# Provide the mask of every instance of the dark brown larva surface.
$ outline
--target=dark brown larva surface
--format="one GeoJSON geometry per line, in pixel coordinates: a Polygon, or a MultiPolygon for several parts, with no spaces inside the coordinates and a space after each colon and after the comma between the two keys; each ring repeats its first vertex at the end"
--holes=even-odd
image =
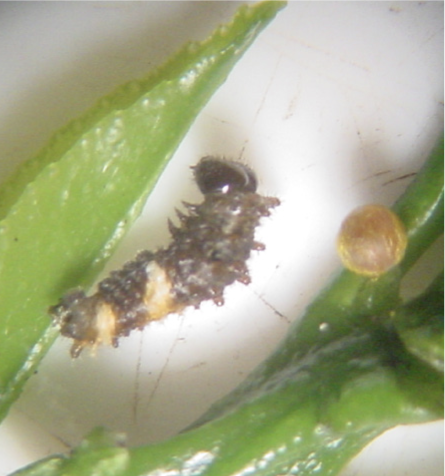
{"type": "Polygon", "coordinates": [[[160,319],[171,313],[179,312],[187,306],[198,307],[202,301],[211,299],[219,305],[223,304],[224,288],[236,281],[248,284],[250,279],[246,263],[252,250],[261,250],[265,247],[254,240],[255,230],[261,218],[270,214],[270,209],[279,205],[279,199],[271,197],[264,197],[256,193],[256,178],[252,170],[242,164],[205,156],[194,169],[195,179],[204,196],[203,203],[196,205],[184,204],[188,214],[178,212],[179,226],[174,226],[169,220],[169,227],[173,240],[168,247],[155,252],[143,251],[134,259],[99,283],[95,294],[89,297],[81,290],[72,291],[63,297],[58,304],[50,308],[50,313],[55,323],[59,325],[61,334],[74,340],[71,353],[76,358],[85,346],[96,346],[102,343],[117,346],[119,337],[127,335],[134,329],[141,329],[149,322],[160,319]]]}

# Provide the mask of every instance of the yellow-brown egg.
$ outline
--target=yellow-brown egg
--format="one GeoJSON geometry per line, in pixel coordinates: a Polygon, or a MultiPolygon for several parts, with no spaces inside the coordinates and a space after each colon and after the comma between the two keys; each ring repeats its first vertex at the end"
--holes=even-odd
{"type": "Polygon", "coordinates": [[[351,212],[342,223],[337,242],[337,251],[345,267],[358,274],[375,278],[386,272],[398,264],[404,256],[407,244],[407,236],[405,228],[398,216],[388,208],[381,205],[372,204],[360,207],[351,212]]]}

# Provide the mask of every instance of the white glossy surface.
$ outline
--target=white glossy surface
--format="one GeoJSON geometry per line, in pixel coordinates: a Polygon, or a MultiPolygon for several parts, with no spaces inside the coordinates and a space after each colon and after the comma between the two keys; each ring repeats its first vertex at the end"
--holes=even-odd
{"type": "MultiPolygon", "coordinates": [[[[392,203],[411,180],[401,178],[416,171],[442,126],[443,92],[443,3],[420,2],[330,3],[294,2],[264,31],[196,121],[156,188],[140,220],[136,223],[107,267],[110,271],[135,255],[136,250],[165,245],[168,239],[166,221],[181,200],[200,200],[188,170],[202,155],[214,154],[243,159],[258,171],[261,193],[279,196],[283,204],[261,228],[257,237],[267,245],[267,251],[255,253],[250,263],[252,283],[248,288],[238,283],[227,290],[225,307],[218,309],[211,303],[153,325],[122,340],[119,350],[103,349],[94,358],[86,353],[74,362],[68,356],[69,341],[58,341],[0,429],[0,474],[5,474],[31,461],[76,444],[93,426],[100,425],[127,432],[132,445],[167,438],[198,417],[213,401],[227,393],[276,347],[290,325],[339,266],[333,245],[339,224],[349,210],[364,202],[392,203]]],[[[3,176],[41,147],[51,133],[121,82],[140,76],[190,39],[202,39],[218,24],[228,19],[238,4],[229,2],[36,3],[0,3],[0,172],[3,176]]],[[[412,430],[399,429],[379,440],[346,470],[344,475],[443,475],[443,425],[437,423],[412,430]]]]}

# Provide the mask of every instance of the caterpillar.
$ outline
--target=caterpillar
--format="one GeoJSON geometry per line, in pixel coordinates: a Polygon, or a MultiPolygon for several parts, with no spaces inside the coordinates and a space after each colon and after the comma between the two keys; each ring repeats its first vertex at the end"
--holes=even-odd
{"type": "Polygon", "coordinates": [[[254,240],[255,230],[262,217],[270,216],[270,210],[281,203],[278,198],[261,196],[257,192],[257,177],[250,168],[241,163],[208,156],[203,158],[192,168],[195,181],[205,200],[200,204],[182,203],[187,213],[176,210],[180,226],[175,226],[170,219],[168,225],[172,240],[169,246],[154,252],[142,251],[132,260],[100,282],[95,293],[88,297],[82,289],[72,290],[62,297],[57,304],[49,308],[49,314],[63,336],[73,339],[70,353],[73,358],[77,358],[85,347],[95,348],[102,343],[117,347],[119,338],[128,335],[132,330],[144,328],[148,323],[161,319],[171,313],[178,313],[189,306],[198,308],[203,301],[212,300],[219,306],[224,305],[224,289],[236,281],[247,284],[251,282],[246,262],[252,250],[264,250],[264,245],[254,240]]]}

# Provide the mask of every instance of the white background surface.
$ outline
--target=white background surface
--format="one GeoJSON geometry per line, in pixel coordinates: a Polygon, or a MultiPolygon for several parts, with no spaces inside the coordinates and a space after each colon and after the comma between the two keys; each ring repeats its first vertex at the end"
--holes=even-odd
{"type": "MultiPolygon", "coordinates": [[[[167,245],[166,221],[181,200],[200,201],[188,168],[206,153],[244,159],[258,172],[261,193],[278,196],[283,204],[259,230],[258,238],[268,246],[265,252],[255,253],[250,262],[252,285],[235,284],[226,291],[226,306],[217,310],[212,303],[169,318],[123,340],[118,350],[102,348],[94,359],[86,352],[74,362],[68,356],[69,342],[61,339],[57,342],[0,429],[0,474],[5,474],[50,453],[66,450],[97,424],[128,433],[130,445],[141,444],[169,437],[199,416],[211,403],[228,392],[276,347],[290,325],[339,266],[334,245],[339,224],[347,212],[364,202],[393,203],[411,179],[397,179],[417,171],[442,127],[443,101],[443,4],[426,2],[326,3],[291,2],[254,44],[199,117],[159,183],[144,212],[110,262],[107,270],[120,266],[140,249],[167,245]]],[[[228,20],[238,4],[232,2],[4,3],[0,3],[0,177],[5,177],[20,162],[32,156],[54,131],[122,82],[141,76],[190,39],[202,39],[220,22],[228,20]]],[[[436,423],[419,427],[398,429],[383,436],[347,469],[343,475],[443,475],[443,423],[436,423]]]]}

